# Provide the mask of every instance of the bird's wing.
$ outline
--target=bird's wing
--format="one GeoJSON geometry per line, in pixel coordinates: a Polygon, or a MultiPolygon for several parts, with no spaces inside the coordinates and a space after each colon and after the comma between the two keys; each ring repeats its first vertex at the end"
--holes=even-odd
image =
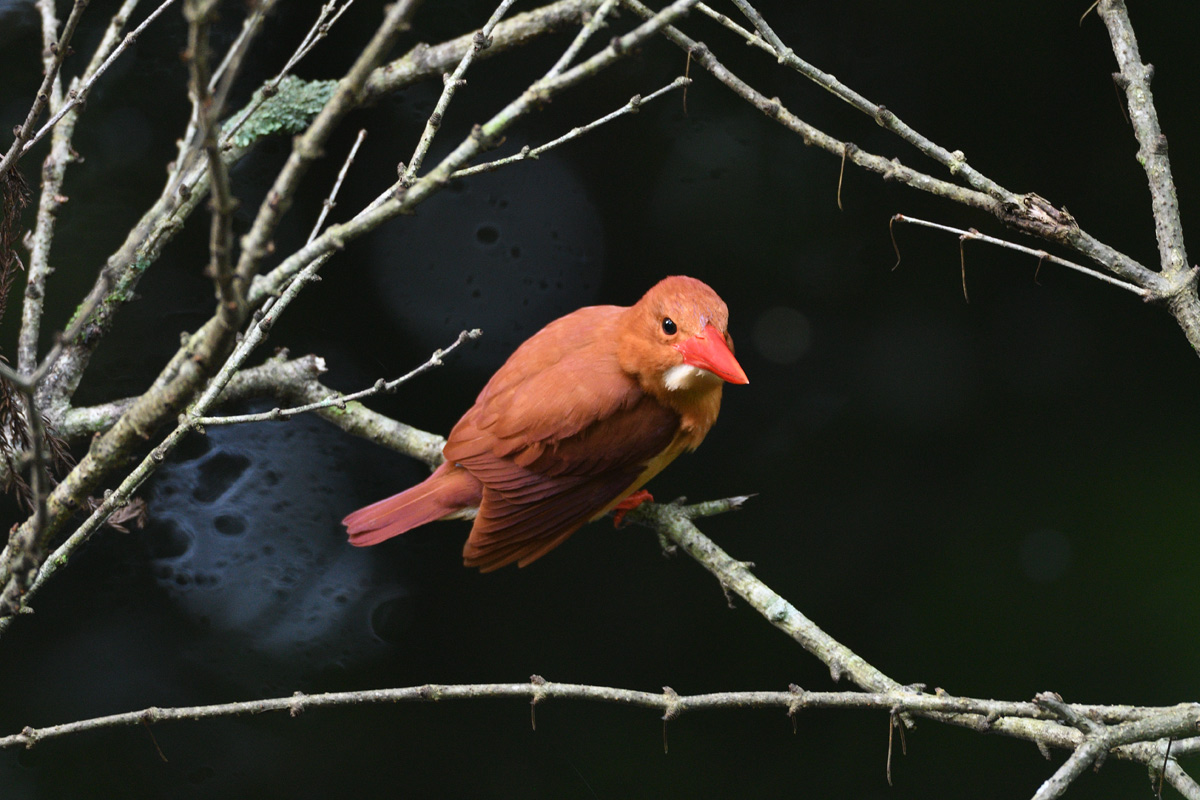
{"type": "Polygon", "coordinates": [[[671,445],[678,429],[678,416],[647,396],[640,403],[599,420],[573,436],[555,441],[530,442],[519,448],[510,440],[494,439],[490,448],[458,451],[447,444],[447,455],[481,481],[484,487],[479,511],[464,551],[466,565],[489,571],[517,560],[523,567],[556,546],[577,529],[624,495],[645,471],[647,464],[671,445]]]}
{"type": "Polygon", "coordinates": [[[484,484],[481,506],[464,553],[466,563],[488,571],[518,560],[522,566],[543,555],[629,490],[651,461],[673,444],[680,423],[677,415],[641,391],[636,382],[621,370],[612,347],[612,322],[618,309],[599,307],[580,310],[549,325],[525,343],[495,375],[472,408],[454,428],[443,451],[447,459],[464,467],[484,484]]]}

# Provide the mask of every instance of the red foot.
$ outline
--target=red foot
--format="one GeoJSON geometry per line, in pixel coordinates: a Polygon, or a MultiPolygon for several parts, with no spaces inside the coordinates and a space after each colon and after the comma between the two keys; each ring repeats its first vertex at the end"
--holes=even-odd
{"type": "Polygon", "coordinates": [[[618,528],[622,527],[624,517],[629,512],[645,502],[653,501],[653,496],[646,490],[642,489],[633,493],[619,503],[614,509],[614,528],[618,528]]]}

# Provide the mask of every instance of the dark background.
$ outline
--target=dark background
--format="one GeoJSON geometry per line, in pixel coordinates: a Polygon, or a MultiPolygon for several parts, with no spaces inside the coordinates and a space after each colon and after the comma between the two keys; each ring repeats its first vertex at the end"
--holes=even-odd
{"type": "MultiPolygon", "coordinates": [[[[460,183],[345,250],[274,331],[271,344],[329,360],[329,384],[348,391],[409,370],[465,327],[483,327],[484,341],[374,408],[444,434],[509,351],[548,320],[587,303],[631,303],[664,274],[691,273],[723,295],[750,386],[729,388],[721,419],[699,452],[678,462],[650,485],[661,500],[759,493],[743,512],[703,521],[702,529],[821,626],[891,676],[964,695],[1022,700],[1051,689],[1076,702],[1165,704],[1196,699],[1198,388],[1197,358],[1167,314],[1109,286],[1005,250],[967,244],[965,303],[955,236],[898,226],[903,261],[896,270],[887,219],[898,212],[1005,236],[996,222],[848,167],[837,210],[838,159],[813,150],[693,67],[685,115],[678,92],[544,158],[460,183]]],[[[832,687],[826,668],[740,603],[731,611],[714,579],[686,558],[663,559],[650,532],[593,523],[533,567],[481,576],[460,567],[463,524],[436,525],[363,552],[347,547],[338,521],[348,511],[419,480],[425,468],[312,420],[219,430],[191,441],[146,490],[152,524],[130,536],[104,530],[0,641],[0,733],[144,707],[202,704],[310,692],[440,683],[551,680],[681,692],[832,687]]],[[[782,711],[690,714],[670,724],[668,755],[655,712],[569,702],[540,705],[534,732],[522,701],[481,702],[319,711],[97,732],[0,755],[3,797],[434,797],[1029,796],[1053,770],[1033,745],[922,722],[886,783],[887,720],[874,712],[806,712],[794,731],[782,711]]],[[[1034,191],[1069,209],[1085,229],[1149,266],[1158,263],[1145,181],[1111,76],[1116,67],[1102,22],[1081,3],[762,3],[761,10],[795,50],[1015,191],[1034,191]]],[[[158,192],[187,115],[181,14],[173,9],[94,90],[74,143],[86,160],[69,171],[46,324],[61,326],[107,256],[158,192]]],[[[85,378],[81,404],[137,393],[211,310],[204,215],[198,214],[150,272],[85,378]]],[[[441,83],[419,86],[349,118],[276,241],[285,254],[301,242],[358,127],[370,133],[334,215],[343,220],[392,180],[396,163],[409,157],[441,83]]],[[[1157,67],[1154,90],[1187,225],[1197,176],[1194,37],[1200,6],[1185,1],[1130,4],[1144,59],[1157,67]]],[[[820,89],[696,15],[685,26],[742,77],[830,133],[940,176],[944,172],[820,89]]],[[[543,142],[670,81],[684,68],[676,47],[657,40],[605,75],[554,101],[513,132],[502,151],[543,142]]],[[[571,33],[473,67],[427,164],[555,61],[571,33]]],[[[37,18],[23,1],[0,0],[0,130],[21,121],[39,79],[37,18]]],[[[339,77],[378,21],[381,3],[361,0],[297,72],[309,78],[339,77]]],[[[239,99],[278,68],[312,19],[316,2],[288,2],[254,54],[239,99]]],[[[426,2],[397,51],[475,29],[494,7],[488,2],[426,2]]],[[[288,148],[284,138],[262,145],[233,171],[243,231],[288,148]]],[[[1094,797],[1150,796],[1144,768],[1111,760],[1072,790],[1094,797]]],[[[93,0],[75,49],[86,54],[116,3],[93,0]]],[[[214,37],[224,48],[240,23],[232,2],[214,37]]],[[[35,183],[44,145],[21,165],[35,183]]],[[[16,312],[0,332],[12,356],[16,312]]]]}

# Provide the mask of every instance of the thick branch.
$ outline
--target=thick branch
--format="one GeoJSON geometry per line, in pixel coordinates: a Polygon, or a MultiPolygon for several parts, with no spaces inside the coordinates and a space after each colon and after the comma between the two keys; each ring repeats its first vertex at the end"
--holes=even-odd
{"type": "Polygon", "coordinates": [[[1192,282],[1188,266],[1177,196],[1169,160],[1166,136],[1162,133],[1150,87],[1153,67],[1142,62],[1137,42],[1124,0],[1101,0],[1097,10],[1107,27],[1120,71],[1113,77],[1124,90],[1128,101],[1129,118],[1139,145],[1137,159],[1147,173],[1162,273],[1171,283],[1192,282]]]}

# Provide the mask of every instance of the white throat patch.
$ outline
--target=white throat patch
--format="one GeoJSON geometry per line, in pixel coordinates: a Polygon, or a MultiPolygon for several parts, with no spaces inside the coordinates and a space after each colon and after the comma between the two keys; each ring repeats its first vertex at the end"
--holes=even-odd
{"type": "Polygon", "coordinates": [[[720,382],[719,378],[710,371],[687,364],[679,364],[672,367],[665,372],[663,378],[664,386],[671,391],[690,390],[702,383],[713,381],[720,382]]]}

